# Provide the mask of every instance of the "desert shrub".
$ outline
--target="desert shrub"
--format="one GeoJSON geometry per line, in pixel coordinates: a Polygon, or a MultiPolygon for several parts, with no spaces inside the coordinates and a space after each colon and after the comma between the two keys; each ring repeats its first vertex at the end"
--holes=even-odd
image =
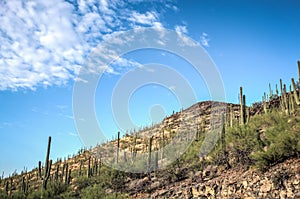
{"type": "Polygon", "coordinates": [[[226,164],[228,158],[232,166],[241,165],[250,166],[254,164],[263,170],[269,167],[292,157],[299,156],[300,152],[300,121],[298,116],[288,116],[276,112],[272,112],[267,114],[252,117],[250,122],[246,125],[226,129],[225,138],[226,148],[225,152],[221,145],[220,140],[210,154],[213,163],[219,165],[226,164]]]}
{"type": "Polygon", "coordinates": [[[89,186],[82,190],[81,195],[80,193],[80,198],[89,199],[93,199],[104,198],[105,194],[105,193],[102,187],[97,184],[95,184],[90,186],[89,186]]]}
{"type": "Polygon", "coordinates": [[[253,158],[257,161],[256,164],[260,169],[264,170],[271,166],[272,166],[285,160],[289,158],[299,156],[300,152],[299,133],[297,134],[290,132],[284,132],[276,134],[273,138],[272,136],[272,143],[268,147],[266,151],[259,151],[254,154],[253,153],[253,158]]]}
{"type": "Polygon", "coordinates": [[[299,118],[295,117],[291,117],[285,116],[278,114],[273,114],[266,118],[273,121],[272,126],[265,131],[265,140],[266,146],[264,150],[260,150],[253,154],[252,156],[255,161],[259,169],[265,170],[269,167],[281,162],[289,158],[299,156],[300,152],[300,133],[299,118]]]}
{"type": "Polygon", "coordinates": [[[89,178],[86,176],[81,176],[79,177],[75,180],[74,185],[76,188],[77,189],[83,189],[95,183],[95,182],[94,178],[89,178]]]}
{"type": "Polygon", "coordinates": [[[28,194],[27,198],[30,199],[37,199],[41,198],[46,199],[57,199],[64,198],[60,195],[66,192],[68,187],[67,186],[67,185],[60,183],[50,183],[46,190],[41,189],[39,190],[33,190],[29,193],[28,194]]]}
{"type": "Polygon", "coordinates": [[[231,128],[227,128],[225,134],[225,141],[226,145],[225,150],[221,145],[220,140],[218,145],[217,145],[212,153],[213,158],[213,162],[218,165],[225,164],[228,166],[234,166],[239,165],[250,166],[253,162],[252,158],[251,160],[250,154],[258,148],[257,132],[254,126],[247,124],[247,125],[236,127],[231,128]]]}

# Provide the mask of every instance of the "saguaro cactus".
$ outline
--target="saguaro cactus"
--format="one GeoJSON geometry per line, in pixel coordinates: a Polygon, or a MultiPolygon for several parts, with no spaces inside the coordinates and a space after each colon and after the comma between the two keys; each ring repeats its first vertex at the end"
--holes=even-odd
{"type": "Polygon", "coordinates": [[[280,105],[283,113],[284,111],[285,113],[286,108],[284,102],[284,96],[283,92],[284,94],[283,89],[282,79],[280,79],[280,105]]]}
{"type": "Polygon", "coordinates": [[[233,110],[233,106],[231,103],[229,109],[229,113],[230,117],[229,115],[230,121],[230,127],[233,127],[233,116],[234,118],[233,110]]]}
{"type": "Polygon", "coordinates": [[[79,174],[80,177],[82,174],[82,169],[83,161],[81,159],[80,161],[79,174]]]}
{"type": "Polygon", "coordinates": [[[66,163],[65,170],[65,184],[66,186],[69,182],[68,171],[68,163],[66,163]]]}
{"type": "Polygon", "coordinates": [[[230,168],[230,165],[228,159],[228,153],[226,147],[226,136],[225,121],[225,117],[224,112],[221,116],[221,121],[222,129],[220,139],[221,137],[221,143],[222,151],[224,154],[224,160],[226,164],[226,167],[229,168],[230,168]]]}
{"type": "Polygon", "coordinates": [[[246,110],[246,123],[249,123],[250,119],[250,107],[247,107],[246,110]]]}
{"type": "Polygon", "coordinates": [[[64,163],[62,168],[62,172],[60,176],[60,182],[62,183],[63,182],[63,178],[65,174],[64,175],[66,164],[67,163],[64,163]]]}
{"type": "Polygon", "coordinates": [[[246,97],[247,96],[243,95],[243,119],[242,117],[243,121],[243,124],[247,123],[246,122],[247,117],[246,116],[246,97]]]}
{"type": "Polygon", "coordinates": [[[161,159],[164,159],[164,154],[165,140],[164,127],[162,130],[162,143],[161,152],[162,150],[161,155],[161,159]]]}
{"type": "Polygon", "coordinates": [[[289,103],[290,113],[293,113],[291,114],[295,113],[295,109],[293,97],[291,95],[289,98],[289,103]]]}
{"type": "Polygon", "coordinates": [[[221,135],[221,144],[223,152],[226,150],[225,134],[225,116],[226,115],[222,114],[221,119],[222,128],[221,135]]]}
{"type": "Polygon", "coordinates": [[[297,88],[295,83],[294,78],[291,78],[293,89],[294,99],[297,105],[299,106],[300,105],[299,96],[298,98],[297,88]]]}
{"type": "Polygon", "coordinates": [[[269,85],[269,98],[271,101],[273,97],[273,93],[270,82],[269,85]]]}
{"type": "Polygon", "coordinates": [[[132,157],[132,161],[134,161],[136,156],[136,145],[137,135],[136,132],[133,138],[133,144],[132,157]]]}
{"type": "Polygon", "coordinates": [[[38,176],[41,180],[42,179],[41,170],[41,161],[39,161],[38,164],[38,176]]]}
{"type": "Polygon", "coordinates": [[[88,178],[91,177],[91,157],[89,157],[88,162],[87,176],[88,178]]]}
{"type": "Polygon", "coordinates": [[[52,160],[49,160],[50,151],[51,141],[51,136],[49,136],[48,140],[47,155],[46,153],[45,168],[43,182],[43,188],[46,189],[47,189],[47,182],[50,176],[50,172],[51,168],[52,160]]]}
{"type": "Polygon", "coordinates": [[[69,185],[71,181],[71,169],[69,169],[69,172],[67,180],[67,184],[69,185]]]}
{"type": "Polygon", "coordinates": [[[56,166],[55,177],[55,182],[57,183],[58,182],[59,170],[59,165],[60,167],[59,162],[56,166]]]}
{"type": "Polygon", "coordinates": [[[5,191],[8,196],[9,190],[9,181],[6,181],[5,186],[5,191]]]}
{"type": "Polygon", "coordinates": [[[148,170],[150,173],[151,167],[151,159],[152,147],[153,137],[152,135],[149,141],[149,145],[148,160],[148,170]]]}
{"type": "Polygon", "coordinates": [[[267,105],[267,101],[266,97],[267,99],[266,94],[265,92],[263,96],[262,95],[262,99],[264,111],[265,114],[269,113],[268,112],[267,105]]]}
{"type": "Polygon", "coordinates": [[[28,193],[27,192],[28,184],[28,177],[26,182],[25,180],[25,176],[22,176],[22,184],[21,188],[24,194],[28,193]]]}
{"type": "Polygon", "coordinates": [[[296,62],[298,63],[298,82],[300,85],[300,61],[296,62]]]}
{"type": "Polygon", "coordinates": [[[288,101],[287,97],[286,86],[284,83],[283,88],[283,102],[286,114],[288,115],[289,113],[288,101]]]}
{"type": "Polygon", "coordinates": [[[246,102],[245,97],[245,95],[243,95],[243,90],[241,86],[240,88],[240,124],[243,125],[245,124],[245,118],[246,120],[245,115],[245,102],[246,104],[245,100],[246,102]]]}
{"type": "Polygon", "coordinates": [[[94,161],[94,170],[93,168],[94,172],[94,175],[97,176],[98,174],[99,165],[98,161],[99,163],[98,159],[95,158],[94,161]]]}
{"type": "Polygon", "coordinates": [[[116,162],[118,163],[119,158],[120,144],[120,132],[118,132],[117,143],[117,155],[116,162]]]}

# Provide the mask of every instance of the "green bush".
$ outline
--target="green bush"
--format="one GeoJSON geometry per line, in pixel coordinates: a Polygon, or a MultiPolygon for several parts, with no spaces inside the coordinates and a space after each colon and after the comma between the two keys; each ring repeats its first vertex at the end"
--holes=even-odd
{"type": "Polygon", "coordinates": [[[271,144],[268,147],[266,151],[259,151],[254,154],[253,153],[253,158],[257,161],[256,163],[259,168],[263,170],[265,170],[269,167],[281,162],[289,158],[299,156],[300,152],[300,144],[299,139],[300,135],[299,130],[297,133],[293,132],[283,132],[273,135],[271,144]]]}
{"type": "Polygon", "coordinates": [[[41,199],[39,198],[48,199],[58,199],[65,198],[60,195],[64,193],[67,191],[67,185],[59,183],[50,183],[46,190],[41,189],[39,190],[35,190],[29,193],[27,197],[29,199],[41,199]]]}
{"type": "Polygon", "coordinates": [[[299,116],[289,116],[273,111],[273,112],[263,115],[254,116],[249,123],[245,125],[226,129],[225,138],[226,150],[222,149],[220,140],[209,155],[212,157],[213,163],[219,165],[226,164],[226,158],[230,161],[231,166],[235,166],[239,164],[242,165],[250,166],[254,164],[260,169],[264,170],[272,166],[289,158],[299,156],[300,152],[300,120],[299,116]],[[227,154],[230,157],[226,157],[227,154]]]}
{"type": "Polygon", "coordinates": [[[258,148],[261,150],[257,150],[250,156],[255,160],[256,166],[262,170],[266,170],[268,168],[289,158],[299,156],[300,152],[300,130],[299,117],[295,116],[288,116],[281,114],[277,112],[274,112],[269,114],[260,116],[256,118],[255,123],[256,127],[260,126],[260,129],[263,129],[263,133],[261,133],[261,139],[260,141],[263,145],[258,148]]]}

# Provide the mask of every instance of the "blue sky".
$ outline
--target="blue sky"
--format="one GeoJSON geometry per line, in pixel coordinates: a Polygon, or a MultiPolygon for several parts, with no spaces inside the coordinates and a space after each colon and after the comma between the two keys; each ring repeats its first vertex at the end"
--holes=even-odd
{"type": "MultiPolygon", "coordinates": [[[[75,153],[84,146],[77,131],[73,116],[72,101],[73,87],[80,69],[91,50],[114,33],[141,27],[163,27],[188,36],[200,44],[204,48],[216,65],[224,83],[227,101],[237,103],[239,87],[243,86],[249,104],[260,100],[263,92],[268,91],[268,82],[273,86],[282,78],[285,83],[289,84],[291,76],[297,78],[297,60],[299,60],[300,32],[300,4],[298,0],[276,1],[238,1],[194,0],[178,1],[104,0],[74,1],[54,0],[49,2],[41,0],[27,1],[2,0],[0,4],[0,126],[0,172],[11,173],[16,169],[19,173],[24,166],[34,168],[39,160],[43,161],[46,149],[47,138],[50,134],[53,138],[51,158],[63,157],[75,153]]],[[[195,90],[197,101],[209,100],[210,96],[204,81],[187,62],[171,53],[148,49],[127,54],[112,64],[106,71],[97,88],[95,96],[95,112],[101,128],[109,140],[113,137],[119,129],[114,122],[114,117],[111,111],[111,96],[116,85],[125,73],[141,65],[149,63],[159,63],[171,67],[185,77],[195,90]]],[[[173,88],[169,88],[159,85],[147,85],[135,91],[128,102],[129,112],[136,126],[146,126],[181,108],[173,88]]]]}

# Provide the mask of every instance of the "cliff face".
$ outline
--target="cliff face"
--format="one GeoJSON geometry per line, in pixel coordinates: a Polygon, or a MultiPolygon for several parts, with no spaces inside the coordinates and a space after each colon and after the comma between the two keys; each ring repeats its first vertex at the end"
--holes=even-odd
{"type": "Polygon", "coordinates": [[[227,170],[214,166],[208,166],[205,170],[189,174],[192,176],[185,180],[178,182],[169,184],[165,186],[163,182],[159,182],[159,179],[154,179],[149,185],[154,187],[160,184],[163,186],[157,188],[154,192],[148,194],[142,193],[137,193],[131,196],[133,198],[250,198],[300,198],[300,158],[295,159],[291,159],[270,168],[268,171],[263,173],[255,169],[243,169],[235,168],[227,170]]]}

